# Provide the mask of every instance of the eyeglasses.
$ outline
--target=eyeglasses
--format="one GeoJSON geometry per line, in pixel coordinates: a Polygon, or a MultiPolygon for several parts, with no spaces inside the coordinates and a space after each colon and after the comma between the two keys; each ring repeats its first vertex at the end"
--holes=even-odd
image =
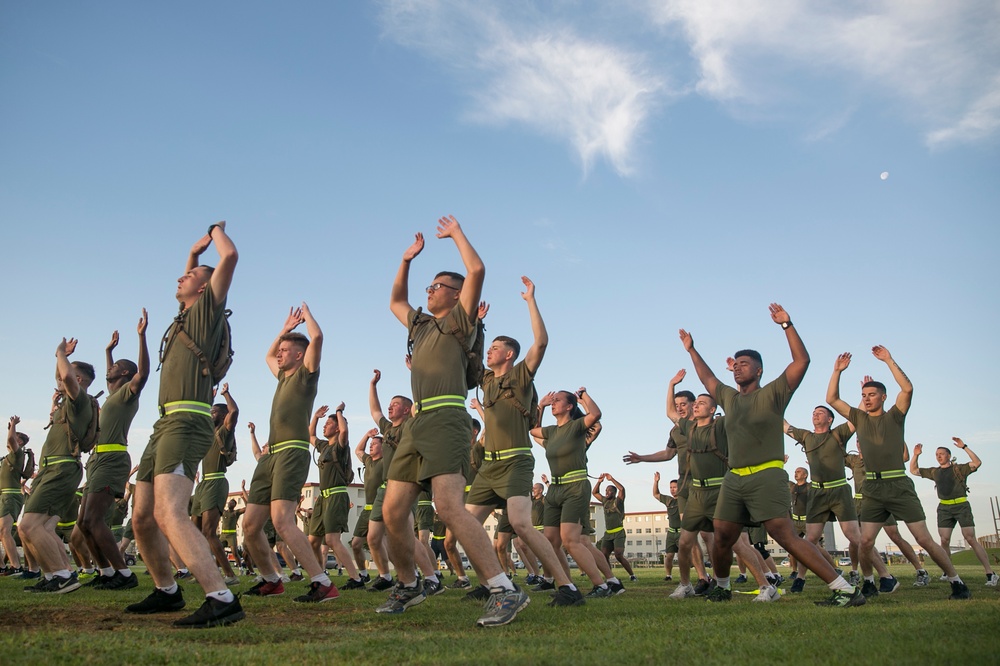
{"type": "Polygon", "coordinates": [[[459,291],[460,289],[451,286],[443,283],[438,282],[426,287],[425,291],[428,293],[436,292],[442,288],[447,288],[459,291]]]}

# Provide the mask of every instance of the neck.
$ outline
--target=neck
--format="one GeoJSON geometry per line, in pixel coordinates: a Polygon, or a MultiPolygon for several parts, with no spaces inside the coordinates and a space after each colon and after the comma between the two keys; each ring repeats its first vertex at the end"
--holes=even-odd
{"type": "Polygon", "coordinates": [[[703,417],[697,418],[695,420],[697,426],[705,426],[711,424],[713,420],[712,416],[703,417]]]}
{"type": "Polygon", "coordinates": [[[825,426],[818,426],[814,427],[814,434],[822,434],[827,433],[831,431],[830,424],[825,426]]]}
{"type": "Polygon", "coordinates": [[[505,375],[512,369],[513,363],[512,361],[506,361],[503,363],[499,364],[494,368],[490,368],[494,373],[495,377],[501,377],[505,375]]]}
{"type": "Polygon", "coordinates": [[[749,383],[739,385],[739,393],[742,395],[747,395],[759,389],[760,387],[759,380],[756,379],[749,383]]]}
{"type": "Polygon", "coordinates": [[[114,392],[123,386],[128,382],[130,378],[126,377],[120,377],[112,381],[108,381],[107,384],[108,392],[112,393],[114,392]]]}

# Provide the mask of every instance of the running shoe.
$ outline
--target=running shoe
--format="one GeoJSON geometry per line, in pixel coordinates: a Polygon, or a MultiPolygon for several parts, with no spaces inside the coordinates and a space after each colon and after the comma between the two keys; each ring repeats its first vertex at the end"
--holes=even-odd
{"type": "Polygon", "coordinates": [[[284,594],[284,586],[282,580],[274,583],[264,580],[262,580],[244,593],[249,596],[276,596],[284,594]]]}
{"type": "Polygon", "coordinates": [[[289,577],[289,581],[294,582],[300,581],[304,579],[304,575],[300,572],[293,572],[289,577]]]}
{"type": "Polygon", "coordinates": [[[241,580],[236,576],[229,577],[224,577],[224,583],[228,586],[232,586],[239,585],[241,580]]]}
{"type": "Polygon", "coordinates": [[[815,603],[815,605],[820,606],[852,607],[864,605],[867,601],[860,588],[854,587],[851,591],[841,590],[834,591],[829,599],[815,603]]]}
{"type": "Polygon", "coordinates": [[[758,594],[753,600],[753,602],[771,602],[780,600],[780,591],[775,586],[767,586],[762,588],[761,588],[758,594]]]}
{"type": "Polygon", "coordinates": [[[62,594],[74,591],[81,587],[77,573],[73,572],[67,577],[54,576],[48,581],[46,585],[40,592],[62,594]]]}
{"type": "Polygon", "coordinates": [[[861,589],[863,596],[867,599],[873,598],[878,596],[879,592],[878,588],[873,581],[865,580],[861,589]]]}
{"type": "Polygon", "coordinates": [[[138,587],[138,577],[133,573],[126,577],[117,570],[114,575],[106,579],[104,583],[99,586],[95,586],[95,589],[106,590],[119,590],[130,589],[138,587]]]}
{"type": "Polygon", "coordinates": [[[586,599],[590,599],[607,598],[612,596],[612,593],[608,585],[604,586],[594,586],[592,590],[586,595],[586,599]]]}
{"type": "Polygon", "coordinates": [[[392,580],[379,576],[371,586],[368,592],[375,592],[388,590],[394,587],[394,584],[392,580]]]}
{"type": "Polygon", "coordinates": [[[360,579],[350,579],[339,589],[344,590],[365,589],[365,583],[360,579]]]}
{"type": "MultiPolygon", "coordinates": [[[[851,570],[846,580],[850,584],[854,586],[858,586],[861,582],[861,578],[859,574],[856,570],[851,570]]],[[[918,576],[918,582],[920,577],[918,576]]],[[[926,577],[926,572],[924,574],[926,577]]],[[[926,585],[926,581],[924,584],[926,585]]]]}
{"type": "Polygon", "coordinates": [[[487,601],[490,597],[490,589],[483,585],[480,585],[465,594],[462,598],[463,601],[472,601],[482,603],[487,601]]]}
{"type": "Polygon", "coordinates": [[[794,593],[799,593],[803,592],[805,582],[804,578],[796,578],[793,582],[789,592],[794,593]]]}
{"type": "Polygon", "coordinates": [[[307,593],[294,598],[294,602],[303,603],[318,603],[333,600],[339,597],[339,591],[332,581],[330,585],[323,585],[318,582],[312,582],[307,593]]]}
{"type": "Polygon", "coordinates": [[[452,589],[467,589],[471,587],[471,581],[467,578],[456,578],[448,587],[452,589]]]}
{"type": "Polygon", "coordinates": [[[91,577],[81,584],[82,587],[88,587],[96,589],[102,589],[114,576],[106,576],[102,574],[99,574],[95,577],[91,577]]]}
{"type": "Polygon", "coordinates": [[[682,599],[696,596],[694,589],[690,584],[679,584],[675,591],[669,595],[669,598],[674,599],[682,599]]]}
{"type": "Polygon", "coordinates": [[[733,581],[737,584],[746,583],[748,582],[748,578],[745,574],[741,574],[733,581]]]}
{"type": "Polygon", "coordinates": [[[367,584],[371,581],[370,575],[367,570],[359,573],[359,576],[362,583],[367,584]]]}
{"type": "Polygon", "coordinates": [[[694,586],[694,594],[697,596],[703,596],[708,594],[708,593],[717,586],[715,579],[699,579],[697,583],[694,586]]]}
{"type": "Polygon", "coordinates": [[[613,596],[623,594],[626,590],[624,586],[621,582],[610,582],[610,580],[607,584],[613,596]]]}
{"type": "Polygon", "coordinates": [[[192,577],[191,571],[183,570],[185,571],[178,570],[173,577],[176,580],[184,580],[188,579],[192,577]]]}
{"type": "Polygon", "coordinates": [[[403,613],[406,609],[419,604],[423,602],[426,598],[422,589],[418,586],[408,588],[401,583],[397,583],[394,587],[387,600],[376,609],[376,612],[382,614],[398,614],[403,613]]]}
{"type": "Polygon", "coordinates": [[[440,579],[433,581],[424,578],[423,585],[423,591],[426,597],[434,596],[445,592],[445,588],[440,581],[440,579]]]}
{"type": "Polygon", "coordinates": [[[971,592],[967,586],[961,580],[957,581],[951,582],[951,587],[952,591],[949,597],[952,600],[966,600],[971,599],[971,592]]]}
{"type": "Polygon", "coordinates": [[[896,591],[900,585],[899,581],[895,577],[890,575],[889,577],[880,578],[879,585],[879,594],[890,594],[896,591]]]}
{"type": "Polygon", "coordinates": [[[477,626],[484,627],[500,626],[508,624],[516,617],[517,613],[530,603],[530,598],[526,592],[515,586],[514,590],[491,590],[491,596],[486,605],[486,613],[476,621],[477,626]]]}
{"type": "Polygon", "coordinates": [[[732,593],[730,589],[715,586],[706,596],[707,600],[711,602],[727,602],[732,600],[732,593]]]}
{"type": "Polygon", "coordinates": [[[663,580],[666,582],[671,582],[673,579],[671,575],[666,575],[663,580]]]}
{"type": "Polygon", "coordinates": [[[992,572],[986,575],[987,580],[986,581],[985,586],[990,587],[996,587],[998,584],[998,575],[992,572]]]}
{"type": "Polygon", "coordinates": [[[130,605],[125,608],[125,613],[138,614],[150,614],[166,612],[173,612],[183,609],[185,605],[182,592],[180,588],[173,594],[169,594],[158,588],[155,588],[152,593],[140,602],[130,605]]]}
{"type": "Polygon", "coordinates": [[[200,608],[189,616],[176,620],[172,625],[181,628],[207,628],[232,624],[245,618],[245,614],[237,597],[231,602],[224,602],[214,598],[207,598],[200,608]]]}
{"type": "Polygon", "coordinates": [[[630,575],[630,581],[633,582],[637,582],[638,578],[634,575],[630,575]]]}
{"type": "Polygon", "coordinates": [[[585,599],[579,589],[572,589],[567,585],[558,588],[551,601],[548,606],[579,606],[585,604],[585,599]]]}
{"type": "Polygon", "coordinates": [[[925,570],[917,571],[915,583],[914,581],[913,585],[915,587],[925,587],[929,586],[930,578],[929,574],[925,570]]]}

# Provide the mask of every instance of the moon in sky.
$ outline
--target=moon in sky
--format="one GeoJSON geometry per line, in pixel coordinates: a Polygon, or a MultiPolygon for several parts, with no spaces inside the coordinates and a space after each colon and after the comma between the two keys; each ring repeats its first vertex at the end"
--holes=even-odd
{"type": "Polygon", "coordinates": [[[883,171],[880,175],[881,180],[886,180],[889,176],[889,172],[885,171],[883,171]]]}

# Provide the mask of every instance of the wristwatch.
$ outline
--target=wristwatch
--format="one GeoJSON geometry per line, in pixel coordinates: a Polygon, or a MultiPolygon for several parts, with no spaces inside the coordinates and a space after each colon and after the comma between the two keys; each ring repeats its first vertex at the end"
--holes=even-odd
{"type": "Polygon", "coordinates": [[[794,325],[791,321],[787,321],[780,324],[782,330],[786,330],[794,325]]]}

